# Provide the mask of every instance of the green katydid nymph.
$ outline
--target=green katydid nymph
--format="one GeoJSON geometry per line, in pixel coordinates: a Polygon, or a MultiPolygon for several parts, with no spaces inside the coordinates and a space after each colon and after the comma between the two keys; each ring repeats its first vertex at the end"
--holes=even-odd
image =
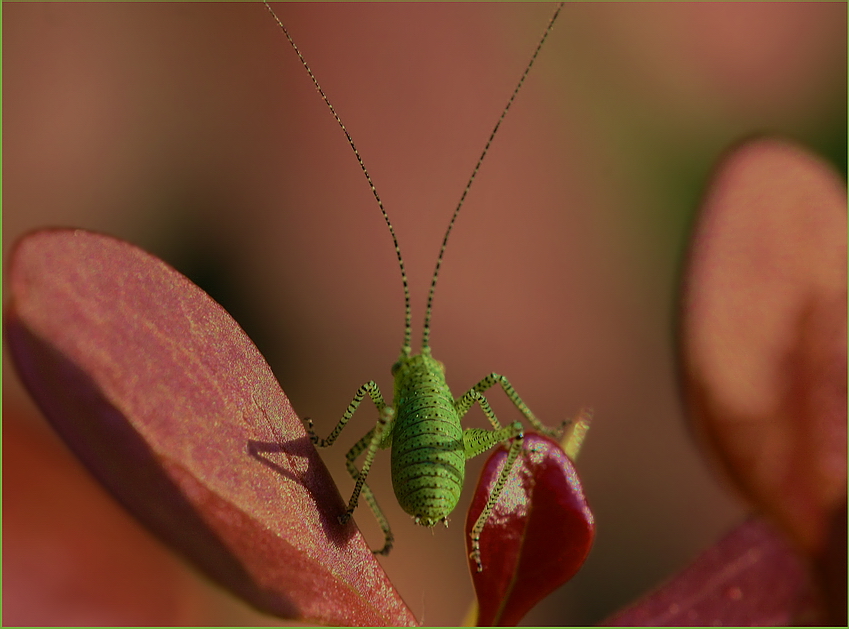
{"type": "Polygon", "coordinates": [[[497,384],[535,430],[550,436],[559,437],[570,420],[563,421],[557,428],[548,428],[533,414],[504,376],[492,372],[462,395],[455,398],[446,384],[444,365],[432,356],[429,340],[434,293],[448,240],[462,206],[496,133],[515,99],[555,22],[564,3],[558,5],[508,102],[497,121],[472,172],[445,232],[430,285],[425,315],[421,351],[415,355],[411,348],[411,312],[408,280],[394,228],[354,142],[288,31],[267,1],[266,6],[279,25],[347,139],[364,174],[392,237],[402,277],[405,303],[404,339],[399,358],[391,367],[394,383],[393,399],[389,405],[375,382],[367,382],[359,388],[336,426],[324,440],[315,434],[311,420],[307,419],[307,433],[318,448],[332,445],[366,396],[370,397],[378,411],[378,423],[349,450],[346,456],[347,468],[356,483],[346,510],[339,518],[342,523],[349,521],[362,495],[372,510],[384,534],[384,545],[375,554],[387,554],[393,546],[393,536],[389,524],[365,480],[378,450],[391,448],[391,472],[394,491],[400,505],[419,524],[430,527],[446,520],[458,503],[464,481],[465,461],[501,443],[510,442],[508,458],[482,512],[472,530],[472,557],[481,572],[479,538],[508,478],[512,466],[522,450],[524,427],[517,421],[502,427],[483,394],[497,384]],[[461,420],[474,404],[479,404],[493,429],[461,428],[461,420]],[[361,468],[357,468],[354,462],[364,454],[361,468]]]}

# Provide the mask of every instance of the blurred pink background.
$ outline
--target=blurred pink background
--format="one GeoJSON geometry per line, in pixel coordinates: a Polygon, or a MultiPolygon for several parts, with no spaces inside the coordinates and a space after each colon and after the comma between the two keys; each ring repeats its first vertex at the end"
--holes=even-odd
{"type": "MultiPolygon", "coordinates": [[[[551,425],[591,405],[596,418],[578,465],[598,525],[597,542],[582,572],[524,619],[533,625],[595,623],[669,575],[738,521],[746,511],[710,469],[688,432],[677,391],[674,340],[676,287],[687,231],[711,164],[730,143],[758,131],[789,135],[834,158],[846,172],[846,4],[567,4],[489,154],[452,235],[436,296],[431,344],[458,395],[492,370],[506,375],[535,413],[551,425]]],[[[44,226],[76,226],[117,235],[156,253],[201,284],[233,314],[263,351],[299,414],[314,418],[320,434],[331,430],[359,385],[372,378],[391,396],[390,368],[403,340],[403,302],[398,269],[387,230],[349,147],[276,24],[261,4],[25,4],[3,5],[4,77],[3,255],[22,232],[44,226]]],[[[426,293],[441,238],[475,161],[555,7],[537,4],[277,4],[277,9],[356,142],[396,228],[410,278],[417,349],[426,293]]],[[[4,624],[273,624],[191,571],[101,496],[80,466],[64,456],[23,391],[4,353],[4,624]],[[91,562],[88,546],[107,559],[91,562]]],[[[470,462],[468,488],[449,530],[417,528],[392,501],[387,453],[379,458],[369,478],[392,522],[397,547],[382,564],[420,621],[432,625],[460,623],[472,598],[461,524],[482,459],[470,462]]],[[[344,452],[371,427],[375,415],[365,405],[336,446],[322,454],[347,498],[353,485],[343,468],[344,452]]],[[[375,547],[381,538],[369,511],[357,513],[357,522],[375,547]]],[[[504,422],[519,415],[496,390],[488,397],[504,422]]],[[[468,425],[486,425],[477,409],[468,425]]]]}

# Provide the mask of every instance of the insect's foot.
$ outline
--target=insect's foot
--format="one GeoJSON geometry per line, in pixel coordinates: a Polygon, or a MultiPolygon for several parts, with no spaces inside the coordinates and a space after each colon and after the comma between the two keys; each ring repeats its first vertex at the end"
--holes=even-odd
{"type": "Polygon", "coordinates": [[[314,425],[312,419],[306,416],[303,421],[305,422],[306,426],[306,430],[311,441],[314,445],[318,445],[320,440],[314,431],[314,425]]]}
{"type": "Polygon", "coordinates": [[[470,535],[472,542],[472,550],[468,557],[474,560],[477,568],[477,572],[482,572],[482,565],[480,545],[480,541],[475,532],[473,531],[470,535]]]}
{"type": "Polygon", "coordinates": [[[476,548],[470,553],[469,557],[475,561],[476,567],[477,572],[482,572],[482,566],[480,549],[476,548]]]}
{"type": "Polygon", "coordinates": [[[346,512],[339,516],[338,520],[342,525],[346,524],[351,520],[352,516],[352,512],[350,512],[346,511],[346,512]]]}
{"type": "Polygon", "coordinates": [[[572,423],[572,419],[567,419],[555,428],[543,428],[540,432],[544,435],[556,440],[560,440],[564,436],[566,427],[572,423]]]}
{"type": "Polygon", "coordinates": [[[387,556],[393,547],[394,543],[394,535],[393,537],[390,532],[386,537],[384,546],[381,549],[372,551],[374,555],[378,555],[387,556]]]}

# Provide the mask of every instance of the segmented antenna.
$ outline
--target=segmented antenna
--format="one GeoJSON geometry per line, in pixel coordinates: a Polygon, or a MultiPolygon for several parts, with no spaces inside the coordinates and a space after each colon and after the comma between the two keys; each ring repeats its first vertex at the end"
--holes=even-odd
{"type": "MultiPolygon", "coordinates": [[[[441,245],[429,291],[425,316],[422,345],[422,353],[430,353],[429,343],[430,327],[435,289],[444,255],[451,232],[468,193],[494,138],[530,71],[565,2],[559,3],[525,69],[490,135],[467,183],[450,221],[441,245]]],[[[332,115],[344,133],[366,179],[391,234],[402,277],[405,303],[405,322],[404,343],[402,349],[403,355],[411,355],[411,310],[408,280],[395,231],[377,191],[353,140],[288,31],[269,3],[265,0],[264,4],[284,33],[332,115]]]]}
{"type": "Polygon", "coordinates": [[[411,310],[408,280],[395,231],[377,191],[351,136],[311,70],[305,59],[284,25],[267,1],[264,1],[265,5],[286,36],[326,105],[344,133],[366,179],[391,234],[402,277],[405,303],[405,322],[404,343],[402,349],[404,355],[409,356],[411,352],[411,310]]]}
{"type": "Polygon", "coordinates": [[[500,126],[530,71],[565,2],[560,2],[548,24],[519,81],[508,101],[487,141],[462,194],[458,204],[451,218],[440,249],[430,287],[428,298],[423,332],[422,353],[430,353],[429,343],[430,329],[430,323],[435,289],[444,254],[449,237],[463,203],[500,126]]]}

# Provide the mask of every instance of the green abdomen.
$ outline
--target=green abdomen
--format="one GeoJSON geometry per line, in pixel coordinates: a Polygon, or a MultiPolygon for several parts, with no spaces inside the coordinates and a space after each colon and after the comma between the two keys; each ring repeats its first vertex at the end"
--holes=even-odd
{"type": "Polygon", "coordinates": [[[453,405],[453,399],[438,363],[429,357],[415,356],[402,378],[397,382],[395,405],[397,414],[392,436],[392,472],[393,486],[398,502],[406,512],[418,518],[421,524],[431,526],[448,516],[457,504],[463,486],[465,463],[460,422],[453,405]]]}

